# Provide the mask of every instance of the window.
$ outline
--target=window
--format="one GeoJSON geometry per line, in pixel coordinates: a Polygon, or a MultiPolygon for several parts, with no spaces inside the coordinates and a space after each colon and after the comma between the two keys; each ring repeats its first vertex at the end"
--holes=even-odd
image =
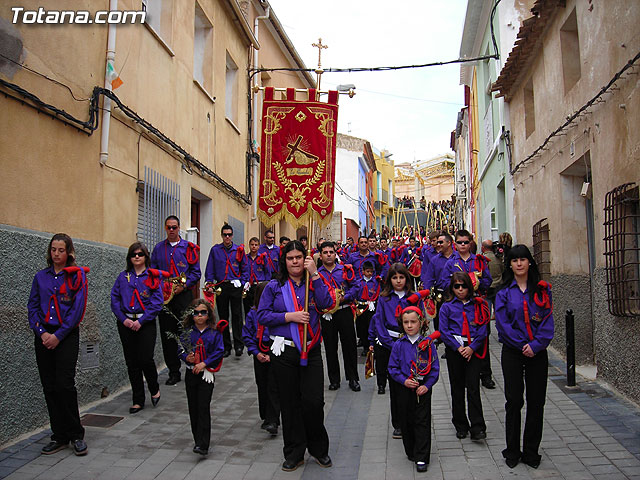
{"type": "Polygon", "coordinates": [[[211,23],[197,2],[195,5],[194,26],[193,79],[211,96],[212,90],[213,64],[213,28],[211,23]]]}
{"type": "Polygon", "coordinates": [[[137,239],[145,244],[151,251],[156,244],[165,238],[164,221],[170,215],[180,215],[180,186],[157,172],[145,166],[144,171],[144,182],[139,182],[138,187],[139,196],[138,203],[138,228],[137,239]]]}
{"type": "Polygon", "coordinates": [[[564,88],[565,94],[570,90],[581,77],[581,65],[578,30],[576,12],[575,7],[560,30],[561,50],[563,74],[564,88]]]}
{"type": "Polygon", "coordinates": [[[627,317],[640,315],[640,211],[639,190],[635,183],[628,183],[619,186],[606,194],[604,211],[605,215],[605,246],[604,253],[606,261],[608,311],[615,316],[627,317]]]}
{"type": "Polygon", "coordinates": [[[226,60],[226,72],[225,79],[226,83],[225,92],[225,114],[227,119],[231,121],[235,125],[237,125],[237,77],[238,67],[227,51],[226,60]]]}
{"type": "Polygon", "coordinates": [[[498,229],[496,214],[495,208],[492,208],[490,212],[490,222],[491,238],[493,238],[497,235],[498,229]]]}
{"type": "Polygon", "coordinates": [[[147,12],[145,23],[151,30],[158,39],[162,42],[164,46],[170,50],[169,46],[172,41],[172,20],[173,0],[142,0],[142,9],[147,12]]]}
{"type": "Polygon", "coordinates": [[[532,234],[533,238],[533,256],[538,266],[539,272],[542,279],[546,280],[550,280],[550,246],[549,227],[547,218],[543,218],[534,225],[532,234]]]}
{"type": "Polygon", "coordinates": [[[525,127],[526,137],[528,138],[535,129],[535,115],[534,92],[532,79],[529,79],[524,88],[524,105],[525,127]]]}

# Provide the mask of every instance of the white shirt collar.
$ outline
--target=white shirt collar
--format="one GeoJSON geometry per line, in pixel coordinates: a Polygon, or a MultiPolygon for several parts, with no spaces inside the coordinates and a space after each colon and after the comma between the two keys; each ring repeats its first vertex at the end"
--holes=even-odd
{"type": "Polygon", "coordinates": [[[414,334],[416,335],[407,335],[407,337],[412,344],[414,344],[418,339],[420,335],[418,334],[414,334]]]}

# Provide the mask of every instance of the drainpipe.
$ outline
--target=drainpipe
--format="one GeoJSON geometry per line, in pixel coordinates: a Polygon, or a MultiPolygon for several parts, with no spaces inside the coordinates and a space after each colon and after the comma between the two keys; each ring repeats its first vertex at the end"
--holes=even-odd
{"type": "MultiPolygon", "coordinates": [[[[256,220],[257,216],[258,194],[259,189],[258,180],[258,160],[254,157],[252,161],[253,193],[254,202],[253,203],[252,220],[256,220]]],[[[252,125],[254,144],[252,147],[253,151],[257,154],[258,132],[258,108],[259,104],[258,99],[259,92],[254,92],[253,117],[253,127],[252,125]]],[[[259,40],[259,21],[268,19],[270,15],[270,5],[267,5],[264,16],[257,16],[254,21],[254,37],[259,40]]],[[[254,47],[253,56],[253,62],[254,68],[258,68],[258,49],[254,47]]],[[[259,76],[257,73],[253,78],[254,86],[259,86],[259,76]]]]}
{"type": "MultiPolygon", "coordinates": [[[[111,109],[111,99],[107,97],[103,97],[103,113],[101,137],[100,160],[100,165],[106,165],[108,157],[108,150],[111,109]]],[[[108,31],[108,39],[106,57],[105,79],[104,88],[110,91],[112,90],[111,83],[111,79],[109,75],[109,64],[113,64],[115,57],[116,35],[116,24],[109,24],[108,31]]],[[[110,11],[117,11],[117,0],[110,0],[110,11]]]]}

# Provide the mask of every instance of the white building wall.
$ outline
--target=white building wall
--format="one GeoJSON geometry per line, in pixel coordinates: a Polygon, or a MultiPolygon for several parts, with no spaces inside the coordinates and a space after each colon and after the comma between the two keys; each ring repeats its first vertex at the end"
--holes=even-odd
{"type": "Polygon", "coordinates": [[[362,154],[337,147],[336,152],[336,175],[335,179],[336,185],[334,196],[334,211],[342,211],[343,221],[348,218],[358,222],[358,203],[352,199],[358,200],[358,157],[362,154]],[[342,194],[340,190],[343,190],[346,194],[342,194]],[[351,199],[346,195],[350,195],[351,199]]]}

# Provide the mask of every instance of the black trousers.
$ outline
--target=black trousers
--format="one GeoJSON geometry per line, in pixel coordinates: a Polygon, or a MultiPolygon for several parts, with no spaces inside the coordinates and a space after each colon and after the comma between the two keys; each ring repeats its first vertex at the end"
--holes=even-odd
{"type": "Polygon", "coordinates": [[[374,352],[376,367],[377,384],[382,387],[386,386],[387,379],[389,384],[389,390],[391,417],[391,422],[394,429],[401,428],[400,416],[399,411],[400,407],[398,401],[398,393],[400,389],[405,387],[394,380],[393,379],[388,372],[388,364],[391,352],[391,351],[376,343],[374,347],[374,352]]]}
{"type": "Polygon", "coordinates": [[[344,308],[334,313],[332,319],[328,320],[321,318],[322,334],[325,347],[326,359],[328,375],[330,383],[340,384],[340,366],[338,356],[338,339],[340,339],[346,380],[359,380],[357,369],[357,352],[356,339],[353,318],[353,314],[351,308],[344,308]]]}
{"type": "Polygon", "coordinates": [[[229,282],[224,282],[220,284],[221,292],[216,299],[216,303],[219,319],[230,320],[229,327],[224,330],[223,337],[225,351],[230,351],[232,347],[230,329],[232,330],[233,338],[233,348],[237,350],[242,350],[244,346],[242,339],[242,328],[244,324],[242,316],[242,287],[235,287],[229,282]],[[231,309],[231,318],[229,315],[229,306],[231,309]]]}
{"type": "Polygon", "coordinates": [[[257,284],[252,284],[246,294],[246,295],[242,300],[243,307],[244,311],[244,316],[246,319],[246,316],[252,307],[254,303],[255,295],[257,288],[257,284]]]}
{"type": "MultiPolygon", "coordinates": [[[[279,425],[280,409],[276,384],[271,362],[262,363],[254,357],[254,370],[255,380],[258,391],[258,402],[260,419],[266,423],[279,425]]],[[[273,361],[274,355],[270,354],[271,361],[273,361]]]]}
{"type": "Polygon", "coordinates": [[[157,331],[156,323],[155,320],[144,323],[140,329],[136,332],[126,327],[121,322],[116,321],[118,332],[122,345],[129,378],[132,389],[132,404],[136,405],[144,406],[145,402],[145,394],[144,389],[143,374],[146,379],[149,391],[152,396],[157,394],[159,390],[158,378],[157,371],[154,359],[154,353],[157,331]]]}
{"type": "Polygon", "coordinates": [[[166,306],[171,313],[164,312],[164,307],[158,315],[160,329],[161,343],[165,362],[169,371],[169,376],[175,376],[180,377],[180,369],[181,363],[178,354],[178,345],[176,341],[167,337],[166,332],[178,333],[178,321],[182,321],[183,312],[192,301],[192,291],[188,289],[175,296],[166,306]]]}
{"type": "Polygon", "coordinates": [[[449,375],[452,403],[452,422],[457,431],[464,432],[470,431],[474,434],[486,431],[486,425],[484,420],[480,392],[480,378],[479,373],[483,361],[472,354],[471,360],[467,362],[459,352],[446,346],[446,358],[449,375]],[[465,407],[465,389],[468,409],[468,419],[465,407]]]}
{"type": "Polygon", "coordinates": [[[518,350],[503,345],[501,359],[504,381],[506,402],[505,406],[506,414],[505,426],[506,436],[506,448],[502,453],[505,459],[518,459],[522,457],[523,461],[539,461],[542,457],[537,453],[542,438],[544,405],[545,404],[548,372],[548,357],[546,349],[540,352],[531,358],[525,356],[518,350]],[[524,404],[523,395],[526,386],[526,403],[527,403],[522,452],[520,446],[521,410],[524,404]]]}
{"type": "Polygon", "coordinates": [[[185,386],[187,398],[192,433],[196,445],[208,449],[210,444],[211,426],[211,419],[210,406],[214,384],[203,381],[203,373],[198,374],[194,374],[191,369],[186,369],[185,378],[185,386]]]}
{"type": "Polygon", "coordinates": [[[418,397],[415,390],[400,385],[397,392],[400,409],[400,427],[402,431],[402,440],[406,455],[413,461],[430,463],[431,436],[431,403],[432,391],[430,390],[425,394],[418,397]]]}
{"type": "Polygon", "coordinates": [[[490,361],[490,350],[489,350],[491,327],[491,322],[487,322],[487,348],[485,357],[480,361],[481,363],[480,371],[479,375],[481,380],[488,380],[492,378],[492,373],[490,361]]]}
{"type": "Polygon", "coordinates": [[[329,438],[324,425],[324,377],[321,350],[318,345],[308,353],[308,365],[304,367],[299,365],[300,354],[295,347],[286,346],[283,353],[278,356],[272,356],[272,367],[277,386],[279,402],[281,410],[283,439],[284,443],[283,452],[285,459],[297,462],[303,459],[307,449],[313,457],[327,456],[329,448],[329,438]]]}
{"type": "MultiPolygon", "coordinates": [[[[75,382],[76,367],[79,350],[79,329],[75,328],[52,350],[45,348],[39,335],[35,335],[34,341],[36,360],[50,420],[52,433],[51,440],[63,443],[84,438],[85,431],[80,420],[75,382]]],[[[54,333],[58,329],[46,326],[47,333],[54,333]]]]}
{"type": "Polygon", "coordinates": [[[371,319],[373,316],[374,312],[367,310],[356,318],[356,329],[358,337],[362,344],[363,350],[368,350],[369,346],[368,331],[371,319]]]}

